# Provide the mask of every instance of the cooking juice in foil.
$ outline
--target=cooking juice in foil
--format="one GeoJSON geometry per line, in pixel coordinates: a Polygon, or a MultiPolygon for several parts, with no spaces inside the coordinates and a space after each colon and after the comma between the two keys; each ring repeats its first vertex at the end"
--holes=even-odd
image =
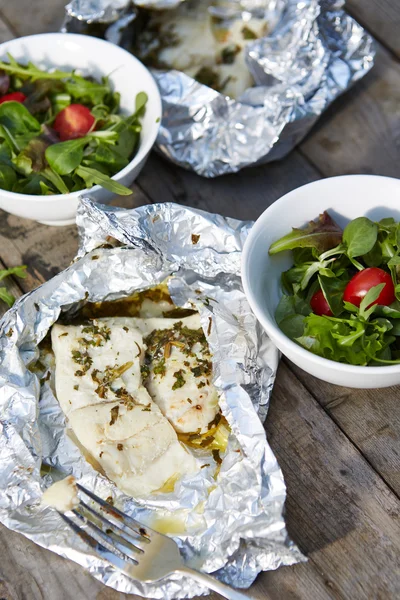
{"type": "Polygon", "coordinates": [[[186,0],[136,0],[133,5],[122,0],[73,0],[66,8],[65,31],[83,31],[92,32],[129,49],[151,68],[161,93],[163,104],[163,117],[157,141],[157,150],[175,163],[208,178],[235,172],[245,167],[283,158],[300,142],[323,112],[336,98],[367,73],[373,65],[375,50],[374,40],[358,23],[343,10],[344,0],[234,0],[230,1],[186,0]]]}
{"type": "Polygon", "coordinates": [[[237,587],[249,587],[260,571],[292,564],[304,558],[287,534],[283,514],[286,492],[281,470],[268,444],[263,426],[278,364],[278,351],[260,327],[245,298],[240,277],[241,250],[252,224],[168,203],[144,206],[132,211],[105,207],[84,198],[79,208],[77,219],[81,242],[77,258],[67,269],[17,301],[1,321],[0,415],[0,522],[49,549],[82,565],[97,579],[121,592],[166,599],[190,597],[207,591],[198,584],[180,575],[171,576],[153,585],[133,581],[99,558],[64,522],[55,510],[41,505],[41,496],[60,473],[73,474],[82,484],[145,524],[175,538],[187,563],[237,587]],[[101,316],[106,305],[105,315],[132,314],[132,294],[166,285],[177,310],[197,310],[212,355],[213,382],[218,392],[222,415],[230,431],[226,449],[216,464],[212,457],[203,458],[204,467],[189,477],[184,477],[168,490],[135,499],[124,493],[97,469],[71,436],[67,421],[54,392],[54,359],[48,347],[48,332],[55,322],[73,320],[77,314],[101,316]]]}

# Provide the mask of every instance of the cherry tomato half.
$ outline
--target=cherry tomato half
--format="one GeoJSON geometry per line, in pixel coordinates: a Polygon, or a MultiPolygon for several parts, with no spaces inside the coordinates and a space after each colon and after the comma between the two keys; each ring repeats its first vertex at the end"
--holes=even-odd
{"type": "Polygon", "coordinates": [[[344,292],[343,300],[351,303],[356,306],[360,306],[361,301],[370,289],[375,286],[384,283],[385,285],[376,301],[370,305],[376,304],[388,306],[395,300],[395,295],[393,282],[390,274],[380,268],[374,267],[369,267],[355,274],[347,285],[344,292]]]}
{"type": "Polygon", "coordinates": [[[88,133],[96,122],[94,117],[86,106],[79,104],[71,104],[59,112],[54,122],[53,128],[59,133],[61,141],[65,141],[82,137],[88,133]]]}
{"type": "Polygon", "coordinates": [[[310,303],[312,309],[314,313],[320,316],[332,316],[332,313],[328,303],[323,294],[321,289],[315,293],[312,297],[310,303]]]}
{"type": "Polygon", "coordinates": [[[5,103],[3,102],[13,101],[21,103],[23,103],[26,98],[26,95],[21,92],[12,92],[14,93],[7,94],[0,97],[0,104],[5,103]]]}

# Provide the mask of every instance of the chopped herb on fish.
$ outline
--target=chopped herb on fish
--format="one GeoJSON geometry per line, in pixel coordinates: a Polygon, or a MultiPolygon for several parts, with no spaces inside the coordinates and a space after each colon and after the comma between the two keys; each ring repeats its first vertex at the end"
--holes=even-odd
{"type": "Polygon", "coordinates": [[[174,390],[181,388],[186,382],[185,378],[184,377],[185,371],[181,369],[176,372],[174,372],[174,376],[176,380],[172,387],[173,391],[174,390]]]}
{"type": "Polygon", "coordinates": [[[109,424],[111,427],[115,423],[118,417],[119,413],[119,406],[115,406],[111,409],[110,413],[111,417],[109,424]]]}

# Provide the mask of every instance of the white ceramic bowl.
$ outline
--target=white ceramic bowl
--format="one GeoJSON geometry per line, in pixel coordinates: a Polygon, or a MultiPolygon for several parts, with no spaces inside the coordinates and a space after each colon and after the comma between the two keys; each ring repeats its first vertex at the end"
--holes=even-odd
{"type": "Polygon", "coordinates": [[[274,203],[259,217],[251,231],[244,247],[242,263],[242,278],[245,292],[251,307],[262,326],[279,349],[297,365],[309,373],[323,380],[339,385],[356,388],[377,388],[400,384],[400,365],[376,367],[365,367],[348,365],[332,361],[315,355],[290,340],[279,328],[274,317],[274,313],[282,294],[280,284],[280,274],[293,264],[290,253],[286,252],[272,256],[268,256],[268,249],[271,243],[290,231],[292,227],[300,227],[305,225],[307,221],[314,219],[326,209],[342,228],[348,221],[360,216],[366,216],[374,220],[392,216],[400,222],[400,180],[385,177],[365,175],[349,175],[330,178],[310,183],[287,194],[274,203]]]}
{"type": "MultiPolygon", "coordinates": [[[[145,115],[143,119],[140,145],[137,153],[129,164],[112,178],[128,187],[139,174],[156,139],[161,117],[161,100],[157,85],[146,67],[132,55],[119,47],[100,39],[82,35],[62,33],[51,33],[28,36],[8,41],[0,45],[0,60],[7,60],[6,54],[11,53],[16,60],[24,64],[31,61],[44,69],[54,67],[67,71],[77,68],[84,75],[91,75],[98,79],[108,74],[113,89],[121,93],[121,113],[129,114],[134,111],[136,94],[144,90],[148,96],[145,115]]],[[[0,208],[13,214],[51,225],[64,225],[73,223],[79,199],[85,190],[65,195],[42,196],[26,195],[0,190],[0,208]]],[[[112,199],[113,193],[97,185],[87,191],[93,199],[106,203],[112,199]]]]}

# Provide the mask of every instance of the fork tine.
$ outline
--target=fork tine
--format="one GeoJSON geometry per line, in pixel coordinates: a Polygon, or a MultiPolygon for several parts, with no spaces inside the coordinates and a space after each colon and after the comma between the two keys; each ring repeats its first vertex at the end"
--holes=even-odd
{"type": "Polygon", "coordinates": [[[149,541],[151,534],[161,535],[149,527],[145,526],[128,515],[119,510],[80,484],[81,483],[76,482],[77,487],[101,506],[109,515],[119,519],[128,527],[145,540],[149,541]]]}
{"type": "Polygon", "coordinates": [[[116,529],[119,536],[120,536],[136,548],[139,553],[141,553],[144,551],[143,544],[147,544],[148,541],[144,542],[142,537],[137,535],[133,536],[126,531],[126,527],[122,524],[121,528],[121,524],[109,521],[105,516],[86,503],[81,499],[79,504],[87,511],[103,522],[107,527],[116,529]]]}
{"type": "Polygon", "coordinates": [[[81,539],[94,549],[100,557],[106,560],[112,564],[121,571],[126,572],[126,565],[123,559],[122,559],[114,553],[110,551],[97,540],[76,524],[73,520],[68,517],[63,513],[59,512],[59,514],[61,517],[81,539]]]}
{"type": "Polygon", "coordinates": [[[72,512],[99,536],[102,540],[106,542],[110,545],[114,552],[117,550],[122,556],[120,557],[122,560],[128,558],[132,560],[136,564],[138,564],[134,553],[138,551],[134,547],[132,553],[132,545],[128,542],[113,532],[107,533],[90,520],[80,513],[78,510],[74,509],[72,512]]]}

